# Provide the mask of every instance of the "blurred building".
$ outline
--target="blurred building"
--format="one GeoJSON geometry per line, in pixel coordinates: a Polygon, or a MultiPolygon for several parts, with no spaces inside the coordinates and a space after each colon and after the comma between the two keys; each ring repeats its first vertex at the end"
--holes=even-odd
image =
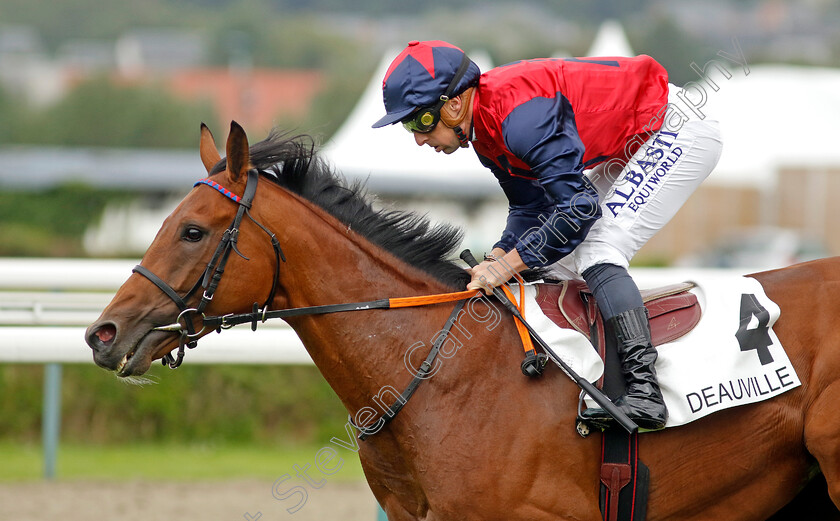
{"type": "Polygon", "coordinates": [[[33,105],[44,105],[56,100],[63,94],[64,85],[62,75],[46,52],[44,44],[37,32],[28,27],[18,26],[5,26],[0,31],[0,86],[12,93],[28,99],[33,105]]]}
{"type": "Polygon", "coordinates": [[[144,29],[132,30],[122,35],[114,44],[117,69],[120,75],[126,77],[139,76],[152,72],[158,74],[186,68],[202,67],[206,62],[207,44],[199,33],[159,28],[161,29],[144,29]]]}
{"type": "Polygon", "coordinates": [[[236,120],[246,128],[266,134],[275,124],[302,121],[312,108],[313,101],[324,88],[324,79],[320,70],[268,69],[252,67],[246,52],[235,49],[231,50],[232,62],[229,67],[210,67],[207,63],[208,44],[200,33],[171,29],[146,29],[128,31],[115,41],[84,39],[74,39],[63,43],[53,57],[47,55],[40,37],[34,30],[24,27],[1,27],[0,32],[0,86],[16,94],[34,106],[42,106],[55,102],[80,83],[96,76],[108,76],[115,83],[123,85],[149,85],[163,88],[176,97],[188,101],[208,101],[220,121],[206,123],[226,129],[231,120],[236,120]]]}
{"type": "Polygon", "coordinates": [[[186,100],[204,99],[211,103],[219,120],[220,128],[228,128],[230,120],[235,120],[252,133],[267,134],[270,129],[282,122],[302,121],[312,108],[315,99],[324,87],[324,77],[320,71],[312,70],[278,69],[187,68],[176,70],[162,78],[163,84],[171,94],[186,100]]]}

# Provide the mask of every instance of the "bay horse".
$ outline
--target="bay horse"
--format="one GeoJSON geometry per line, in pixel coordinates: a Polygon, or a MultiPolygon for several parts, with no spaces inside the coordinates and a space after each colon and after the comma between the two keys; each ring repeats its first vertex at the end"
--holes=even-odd
{"type": "MultiPolygon", "coordinates": [[[[459,230],[408,213],[374,209],[360,185],[347,186],[317,155],[308,141],[275,132],[251,148],[242,127],[232,122],[224,160],[220,156],[209,130],[202,125],[200,155],[210,180],[196,186],[165,221],[141,262],[141,270],[131,275],[85,336],[97,364],[123,377],[145,373],[153,360],[166,357],[183,342],[164,325],[175,322],[201,329],[199,313],[186,313],[149,274],[156,277],[180,299],[196,301],[195,282],[211,278],[205,266],[215,264],[220,241],[235,235],[234,250],[203,307],[206,314],[248,313],[258,303],[275,310],[462,291],[470,275],[449,258],[461,239],[459,230]],[[253,170],[260,183],[239,223],[232,227],[253,170]]],[[[457,342],[392,421],[359,444],[359,456],[370,488],[391,521],[428,520],[599,520],[598,489],[600,444],[597,435],[583,440],[574,430],[578,388],[556,368],[534,380],[520,374],[521,347],[514,321],[485,298],[458,326],[457,342]],[[479,318],[499,313],[492,324],[479,318]]],[[[832,324],[840,304],[840,267],[834,258],[754,275],[783,312],[775,327],[803,385],[771,400],[723,411],[681,427],[640,435],[639,452],[651,472],[648,521],[803,519],[803,508],[820,508],[824,519],[836,519],[840,497],[840,357],[832,324]],[[807,499],[782,509],[804,490],[807,499]]],[[[421,361],[454,308],[451,302],[420,307],[360,310],[330,314],[306,314],[286,318],[353,419],[395,397],[382,389],[403,389],[413,376],[406,366],[406,354],[414,349],[421,361]]],[[[209,331],[191,331],[191,342],[209,331]]]]}

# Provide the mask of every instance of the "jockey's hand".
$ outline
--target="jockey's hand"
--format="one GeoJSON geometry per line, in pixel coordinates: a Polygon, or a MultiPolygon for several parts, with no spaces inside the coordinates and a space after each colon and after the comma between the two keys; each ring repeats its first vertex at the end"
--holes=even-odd
{"type": "Polygon", "coordinates": [[[504,256],[506,252],[499,248],[494,248],[490,253],[486,255],[484,260],[475,266],[476,267],[467,268],[467,271],[472,275],[476,274],[476,270],[482,270],[487,268],[491,263],[496,261],[504,256]]]}
{"type": "Polygon", "coordinates": [[[482,290],[488,295],[492,294],[494,288],[500,286],[509,280],[515,274],[528,268],[522,261],[517,251],[514,249],[495,260],[488,259],[477,265],[471,270],[472,278],[471,282],[467,285],[467,289],[474,290],[482,290]]]}

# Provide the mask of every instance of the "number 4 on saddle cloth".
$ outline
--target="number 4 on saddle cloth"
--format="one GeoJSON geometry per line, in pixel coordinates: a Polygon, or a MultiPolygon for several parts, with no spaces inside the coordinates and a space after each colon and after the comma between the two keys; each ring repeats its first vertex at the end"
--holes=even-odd
{"type": "MultiPolygon", "coordinates": [[[[792,365],[772,328],[781,313],[779,307],[767,297],[759,282],[751,277],[711,275],[700,274],[693,281],[640,292],[649,312],[653,343],[658,352],[656,367],[658,379],[669,413],[667,428],[683,425],[720,410],[768,399],[799,386],[800,382],[792,365]]],[[[525,288],[525,318],[573,370],[591,382],[606,383],[604,391],[612,400],[623,392],[624,384],[614,349],[605,349],[603,321],[593,298],[583,282],[573,280],[556,283],[529,284],[525,288]],[[611,377],[612,368],[617,369],[615,378],[611,377]],[[607,369],[604,377],[604,355],[607,369]]],[[[587,399],[587,406],[596,406],[587,399]]]]}

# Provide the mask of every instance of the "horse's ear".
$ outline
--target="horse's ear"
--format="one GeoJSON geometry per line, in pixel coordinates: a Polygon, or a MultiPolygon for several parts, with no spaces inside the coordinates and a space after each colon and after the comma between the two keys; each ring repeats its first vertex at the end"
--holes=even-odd
{"type": "Polygon", "coordinates": [[[241,177],[251,168],[249,154],[249,144],[245,132],[239,124],[232,120],[231,125],[230,133],[228,137],[226,149],[227,159],[227,171],[233,181],[238,182],[241,177]]]}
{"type": "Polygon", "coordinates": [[[201,123],[200,154],[201,159],[208,173],[221,159],[213,135],[207,126],[203,123],[201,123]]]}

